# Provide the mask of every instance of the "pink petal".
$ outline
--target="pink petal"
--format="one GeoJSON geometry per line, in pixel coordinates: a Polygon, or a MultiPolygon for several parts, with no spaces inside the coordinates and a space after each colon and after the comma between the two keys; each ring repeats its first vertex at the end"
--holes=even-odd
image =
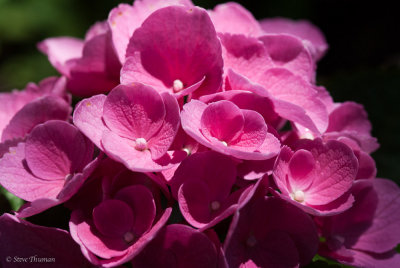
{"type": "Polygon", "coordinates": [[[2,136],[2,141],[9,140],[16,138],[24,138],[37,124],[43,123],[49,120],[67,120],[71,112],[71,108],[67,102],[60,98],[51,96],[41,98],[29,103],[16,113],[7,126],[4,130],[2,136]]]}
{"type": "Polygon", "coordinates": [[[312,182],[312,178],[310,181],[311,175],[307,179],[307,175],[315,168],[315,160],[313,155],[308,151],[300,149],[296,151],[291,158],[288,165],[289,171],[294,181],[291,181],[291,186],[292,184],[295,188],[302,189],[307,189],[312,182]]]}
{"type": "Polygon", "coordinates": [[[139,53],[140,55],[140,61],[143,68],[138,68],[138,75],[133,69],[131,73],[123,68],[121,81],[126,81],[124,75],[129,75],[132,82],[140,81],[146,84],[155,85],[151,80],[158,80],[162,81],[164,88],[172,90],[174,80],[180,80],[185,88],[198,82],[204,77],[206,77],[204,81],[196,91],[198,95],[216,92],[220,87],[222,79],[222,66],[221,47],[213,25],[206,11],[196,7],[169,6],[158,10],[153,13],[143,22],[142,26],[135,31],[128,46],[126,56],[134,56],[139,53]],[[143,80],[136,79],[136,76],[142,78],[146,77],[149,79],[143,80]],[[151,75],[142,75],[141,72],[146,72],[151,75]],[[157,45],[161,43],[162,47],[157,45]],[[200,58],[204,60],[199,61],[200,58]]]}
{"type": "Polygon", "coordinates": [[[259,23],[255,19],[251,13],[238,3],[231,2],[229,3],[221,4],[216,6],[213,11],[209,11],[209,13],[217,32],[225,33],[238,34],[243,34],[253,36],[257,36],[261,34],[261,29],[259,23]]]}
{"type": "Polygon", "coordinates": [[[168,152],[162,157],[156,160],[152,160],[151,154],[149,150],[139,151],[134,149],[135,143],[129,139],[123,138],[113,133],[108,131],[104,131],[102,138],[102,145],[109,156],[116,161],[123,163],[127,168],[133,171],[146,172],[156,172],[164,170],[171,168],[182,161],[186,157],[186,153],[182,151],[168,152]]]}
{"type": "Polygon", "coordinates": [[[309,22],[305,20],[300,20],[296,21],[285,18],[268,18],[260,21],[261,28],[264,32],[274,34],[283,34],[281,33],[290,34],[296,36],[306,41],[306,44],[315,59],[315,60],[319,60],[325,53],[328,48],[328,45],[322,32],[315,26],[309,22]]]}
{"type": "Polygon", "coordinates": [[[64,179],[67,175],[82,171],[92,158],[93,154],[93,144],[79,132],[77,128],[63,121],[49,121],[44,124],[39,125],[35,127],[28,137],[26,142],[25,155],[27,164],[34,175],[45,180],[64,179]]]}
{"type": "Polygon", "coordinates": [[[43,180],[39,179],[32,174],[26,164],[25,157],[25,143],[19,143],[17,147],[10,148],[10,152],[5,154],[1,160],[0,158],[0,182],[2,186],[15,195],[27,201],[33,201],[39,198],[56,198],[56,197],[64,185],[64,180],[43,180]]]}
{"type": "Polygon", "coordinates": [[[105,95],[100,94],[87,99],[83,100],[76,105],[75,110],[73,116],[73,122],[76,127],[98,147],[98,148],[102,148],[100,143],[103,131],[108,129],[105,125],[102,118],[103,110],[104,103],[106,99],[105,95]]]}
{"type": "Polygon", "coordinates": [[[230,142],[235,140],[241,133],[245,123],[245,118],[241,111],[236,105],[229,101],[220,101],[213,103],[209,104],[205,109],[201,117],[201,130],[204,136],[207,138],[213,137],[221,141],[230,144],[230,142]]]}
{"type": "Polygon", "coordinates": [[[159,130],[157,134],[150,139],[148,143],[153,159],[157,159],[163,156],[168,150],[173,142],[178,130],[180,123],[180,118],[179,114],[180,112],[177,100],[173,96],[168,93],[162,93],[161,96],[163,100],[166,114],[164,120],[163,124],[159,130]]]}
{"type": "Polygon", "coordinates": [[[130,86],[121,85],[117,87],[108,95],[103,108],[103,118],[108,128],[115,133],[123,137],[133,140],[139,138],[143,138],[147,141],[157,133],[161,127],[166,113],[162,97],[152,88],[141,84],[137,84],[130,86]]]}
{"type": "Polygon", "coordinates": [[[109,237],[115,238],[119,238],[123,239],[125,233],[131,231],[134,221],[134,217],[140,215],[134,215],[129,205],[122,201],[111,199],[102,202],[97,206],[93,210],[93,220],[94,224],[99,232],[103,235],[109,237]]]}
{"type": "Polygon", "coordinates": [[[133,221],[131,226],[135,236],[139,236],[148,231],[149,231],[155,219],[156,215],[156,208],[153,195],[148,189],[147,187],[140,185],[135,185],[133,186],[125,187],[118,191],[114,197],[115,199],[124,201],[127,205],[128,204],[134,216],[133,221]]]}
{"type": "Polygon", "coordinates": [[[68,37],[57,37],[55,38],[50,38],[46,39],[38,44],[38,47],[41,52],[47,55],[51,64],[62,74],[68,76],[70,73],[70,68],[68,64],[67,64],[69,60],[74,59],[81,58],[84,44],[82,40],[74,38],[68,37]]]}

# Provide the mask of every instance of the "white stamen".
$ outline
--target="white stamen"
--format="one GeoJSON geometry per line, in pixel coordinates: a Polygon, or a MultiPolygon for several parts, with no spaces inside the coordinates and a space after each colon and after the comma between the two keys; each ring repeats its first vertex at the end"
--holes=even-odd
{"type": "Polygon", "coordinates": [[[181,80],[177,79],[178,80],[174,80],[173,83],[173,90],[175,93],[181,91],[184,87],[184,86],[181,80]]]}
{"type": "Polygon", "coordinates": [[[298,190],[294,192],[293,197],[294,200],[301,203],[304,202],[304,198],[305,196],[303,191],[299,190],[298,190]]]}
{"type": "Polygon", "coordinates": [[[307,128],[305,128],[304,131],[300,137],[300,138],[305,139],[315,140],[313,139],[315,138],[312,132],[307,128]]]}
{"type": "Polygon", "coordinates": [[[220,203],[217,201],[213,201],[211,204],[211,209],[214,210],[218,210],[220,207],[220,203]]]}
{"type": "Polygon", "coordinates": [[[190,149],[185,147],[185,148],[182,149],[183,151],[187,153],[187,155],[190,155],[191,154],[191,150],[190,149]]]}
{"type": "Polygon", "coordinates": [[[133,233],[131,232],[126,232],[123,237],[126,243],[129,243],[133,241],[135,237],[133,233]]]}
{"type": "Polygon", "coordinates": [[[250,235],[247,240],[246,243],[249,247],[251,247],[255,246],[255,245],[257,242],[256,238],[252,235],[250,235]]]}
{"type": "Polygon", "coordinates": [[[220,142],[225,146],[228,146],[227,142],[223,141],[220,142]]]}
{"type": "Polygon", "coordinates": [[[139,151],[143,151],[147,149],[147,143],[146,139],[142,138],[137,138],[135,142],[135,149],[139,151]]]}

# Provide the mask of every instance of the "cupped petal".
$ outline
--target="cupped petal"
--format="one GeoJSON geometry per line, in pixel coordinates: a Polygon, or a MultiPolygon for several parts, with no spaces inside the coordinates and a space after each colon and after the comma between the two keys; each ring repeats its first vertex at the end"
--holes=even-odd
{"type": "Polygon", "coordinates": [[[173,90],[174,81],[179,81],[180,86],[179,89],[187,87],[196,83],[205,77],[204,81],[194,94],[200,95],[216,92],[220,87],[222,80],[222,69],[223,63],[221,53],[221,46],[216,34],[214,27],[206,11],[197,7],[170,6],[158,10],[152,13],[134,33],[131,38],[128,46],[126,56],[134,56],[136,53],[140,53],[140,63],[144,68],[134,68],[139,71],[137,75],[133,72],[128,73],[123,70],[121,81],[125,81],[124,76],[129,75],[133,81],[140,81],[146,84],[153,84],[151,80],[155,79],[160,80],[167,89],[173,90]],[[137,80],[135,76],[142,77],[147,77],[150,81],[145,80],[137,80]],[[140,72],[144,72],[151,74],[143,76],[140,72]],[[157,44],[163,44],[162,48],[157,44]],[[199,61],[200,58],[204,60],[199,61]]]}
{"type": "Polygon", "coordinates": [[[69,37],[56,37],[46,39],[38,44],[38,47],[40,51],[48,56],[50,62],[60,73],[64,75],[69,76],[70,72],[70,66],[67,64],[69,60],[80,58],[82,55],[84,44],[83,40],[78,39],[69,37]]]}
{"type": "Polygon", "coordinates": [[[114,197],[116,200],[120,200],[126,203],[130,208],[134,216],[132,224],[132,228],[133,234],[137,237],[148,231],[151,227],[156,216],[156,207],[153,195],[147,187],[140,185],[135,185],[133,186],[125,187],[118,191],[114,197]]]}
{"type": "Polygon", "coordinates": [[[260,25],[263,31],[268,34],[289,34],[301,38],[310,51],[313,56],[317,62],[323,56],[328,48],[328,45],[322,32],[316,26],[305,20],[297,20],[297,21],[285,18],[268,18],[260,21],[260,25]]]}
{"type": "Polygon", "coordinates": [[[25,143],[19,143],[17,147],[11,147],[8,154],[7,152],[0,160],[0,182],[2,186],[15,195],[27,201],[33,201],[39,198],[56,198],[56,197],[64,185],[64,180],[43,180],[38,178],[31,173],[29,168],[26,163],[25,158],[25,143]]]}
{"type": "Polygon", "coordinates": [[[167,152],[174,140],[179,128],[180,122],[180,118],[179,114],[180,112],[178,103],[176,99],[170,94],[165,92],[161,94],[164,104],[166,114],[162,125],[157,134],[156,134],[149,140],[148,145],[150,149],[151,153],[153,159],[157,159],[163,156],[167,152]]]}
{"type": "Polygon", "coordinates": [[[291,187],[301,190],[306,190],[312,182],[313,176],[306,176],[315,168],[315,160],[313,155],[309,151],[300,149],[295,152],[291,158],[288,164],[289,171],[292,179],[294,180],[289,183],[293,186],[291,187]]]}
{"type": "Polygon", "coordinates": [[[132,230],[134,219],[139,215],[134,215],[129,205],[122,201],[113,199],[109,199],[102,202],[93,209],[93,222],[97,229],[102,235],[113,238],[119,238],[123,239],[124,235],[132,230]]]}
{"type": "Polygon", "coordinates": [[[26,162],[33,174],[44,180],[52,180],[59,179],[63,180],[67,176],[77,172],[81,172],[86,165],[92,160],[94,147],[92,143],[84,136],[83,136],[75,126],[63,121],[52,120],[40,125],[36,126],[27,138],[26,143],[25,152],[26,162]]]}
{"type": "Polygon", "coordinates": [[[100,94],[83,100],[77,104],[73,116],[73,122],[76,127],[87,137],[99,148],[101,149],[101,139],[103,130],[108,130],[102,118],[104,102],[108,96],[100,94]]]}
{"type": "Polygon", "coordinates": [[[162,126],[166,113],[162,97],[152,88],[142,84],[136,83],[136,84],[128,86],[121,85],[112,90],[105,101],[103,108],[103,118],[105,123],[110,130],[120,136],[126,138],[133,140],[140,138],[143,138],[147,141],[157,133],[162,126]]]}
{"type": "Polygon", "coordinates": [[[211,11],[209,11],[210,16],[215,27],[217,32],[225,33],[238,34],[243,34],[252,36],[256,36],[261,35],[262,31],[260,26],[251,13],[238,3],[231,2],[218,5],[211,11]]]}
{"type": "Polygon", "coordinates": [[[262,116],[258,113],[254,111],[250,110],[241,110],[242,114],[243,114],[244,120],[243,128],[238,138],[229,143],[230,148],[235,148],[246,151],[254,151],[261,147],[267,137],[267,126],[262,116]]]}
{"type": "Polygon", "coordinates": [[[242,112],[236,105],[229,101],[220,101],[213,103],[209,104],[205,109],[201,117],[201,122],[200,120],[202,134],[207,138],[213,137],[219,140],[228,144],[232,142],[241,135],[245,124],[245,118],[242,112]]]}
{"type": "Polygon", "coordinates": [[[111,158],[118,162],[122,163],[129,169],[133,171],[144,172],[157,172],[171,168],[180,163],[187,155],[184,151],[180,151],[168,152],[160,158],[156,160],[152,160],[151,153],[149,150],[139,151],[135,149],[135,144],[132,140],[120,137],[112,132],[108,131],[104,131],[102,138],[102,145],[107,155],[111,158]]]}
{"type": "Polygon", "coordinates": [[[316,67],[312,59],[311,55],[301,40],[295,37],[288,35],[283,34],[279,35],[265,35],[258,38],[266,45],[266,50],[273,62],[276,67],[281,67],[285,68],[289,70],[293,73],[300,76],[307,81],[314,82],[315,80],[315,71],[316,67]]]}
{"type": "Polygon", "coordinates": [[[43,97],[29,103],[16,113],[7,126],[4,130],[1,137],[2,141],[9,140],[17,138],[23,138],[37,125],[45,122],[49,120],[61,120],[65,121],[68,119],[72,109],[68,103],[61,98],[52,96],[46,96],[48,97],[43,97]]]}
{"type": "Polygon", "coordinates": [[[218,253],[216,248],[212,241],[203,233],[196,230],[188,226],[180,224],[173,224],[167,226],[159,232],[159,233],[138,256],[133,259],[132,264],[135,267],[192,267],[196,268],[205,267],[217,267],[218,261],[218,253]]]}

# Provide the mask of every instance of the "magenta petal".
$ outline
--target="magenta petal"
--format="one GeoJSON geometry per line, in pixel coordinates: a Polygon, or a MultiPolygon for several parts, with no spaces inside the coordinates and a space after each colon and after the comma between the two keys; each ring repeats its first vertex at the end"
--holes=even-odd
{"type": "Polygon", "coordinates": [[[151,154],[149,150],[139,151],[134,148],[135,145],[133,141],[121,137],[109,131],[104,131],[102,138],[102,144],[104,148],[106,153],[114,160],[122,163],[129,169],[133,171],[146,172],[156,172],[164,170],[171,168],[182,161],[186,157],[186,153],[182,151],[177,151],[172,153],[168,152],[160,158],[156,160],[152,160],[151,154]]]}
{"type": "Polygon", "coordinates": [[[241,110],[244,118],[244,123],[242,131],[239,137],[228,145],[233,148],[237,148],[246,151],[254,151],[260,147],[263,143],[266,138],[267,134],[267,127],[263,118],[260,114],[254,111],[250,110],[241,110]]]}
{"type": "Polygon", "coordinates": [[[295,179],[294,184],[298,187],[302,189],[306,189],[312,182],[312,180],[308,180],[307,182],[304,181],[302,182],[307,184],[302,184],[301,181],[314,169],[315,165],[315,161],[314,156],[308,151],[304,150],[300,150],[296,151],[291,158],[289,162],[289,166],[288,166],[291,176],[295,179]],[[301,185],[298,184],[300,183],[301,185]]]}
{"type": "Polygon", "coordinates": [[[48,96],[36,100],[27,104],[22,109],[17,112],[11,120],[8,125],[4,130],[2,136],[2,141],[10,139],[19,138],[23,138],[37,125],[45,122],[49,120],[67,120],[71,112],[71,108],[68,103],[58,97],[48,96]]]}
{"type": "Polygon", "coordinates": [[[245,120],[244,116],[241,111],[236,105],[229,101],[219,101],[214,103],[209,104],[202,114],[201,119],[201,130],[203,134],[206,138],[213,137],[223,142],[229,143],[239,136],[244,126],[245,120]]]}
{"type": "Polygon", "coordinates": [[[77,104],[73,116],[73,121],[75,126],[99,148],[102,148],[100,143],[103,130],[109,130],[105,125],[102,118],[103,110],[103,106],[106,99],[105,95],[100,94],[87,99],[83,100],[77,104]]]}
{"type": "Polygon", "coordinates": [[[3,243],[0,243],[0,267],[11,267],[26,266],[26,263],[12,263],[8,262],[8,258],[14,258],[18,253],[18,257],[27,258],[28,263],[32,258],[32,263],[28,266],[37,267],[43,266],[43,263],[35,262],[33,258],[47,258],[54,261],[47,264],[59,267],[91,267],[80,251],[79,247],[71,238],[70,234],[64,230],[34,225],[9,214],[3,214],[0,218],[0,239],[3,243]]]}
{"type": "Polygon", "coordinates": [[[212,200],[209,195],[209,190],[205,182],[198,180],[194,180],[192,179],[182,184],[182,185],[179,189],[178,194],[178,198],[180,209],[182,214],[189,223],[197,228],[202,227],[211,220],[211,211],[210,204],[212,200]]]}
{"type": "Polygon", "coordinates": [[[203,94],[216,92],[220,87],[222,80],[222,65],[221,46],[216,34],[214,27],[206,11],[200,8],[196,7],[169,6],[158,10],[153,13],[143,22],[142,26],[135,31],[130,40],[127,50],[126,56],[129,57],[139,53],[140,55],[140,63],[144,68],[137,68],[137,75],[134,70],[128,72],[124,71],[125,67],[123,67],[121,81],[125,80],[124,76],[129,75],[133,81],[140,81],[145,84],[154,85],[153,80],[160,80],[163,84],[164,89],[172,89],[174,81],[179,80],[185,88],[196,83],[204,77],[206,78],[199,88],[195,91],[203,94]],[[145,80],[136,78],[136,77],[149,78],[145,80]],[[146,72],[151,75],[143,75],[142,72],[146,72]],[[162,48],[157,44],[163,44],[162,48]],[[197,59],[204,59],[200,61],[197,59]]]}
{"type": "Polygon", "coordinates": [[[217,32],[225,33],[238,34],[242,34],[254,36],[257,36],[261,34],[261,28],[259,24],[248,10],[247,10],[238,3],[231,2],[229,3],[221,4],[216,6],[213,11],[209,12],[212,20],[217,32]]]}
{"type": "Polygon", "coordinates": [[[318,28],[307,21],[303,20],[294,21],[289,19],[283,18],[268,18],[270,19],[265,19],[260,22],[261,27],[265,33],[278,34],[289,34],[303,39],[305,44],[309,49],[315,59],[315,60],[319,60],[324,54],[328,48],[328,45],[322,32],[318,28]]]}
{"type": "Polygon", "coordinates": [[[139,268],[150,267],[191,267],[195,268],[208,267],[217,267],[218,259],[218,255],[217,250],[213,243],[205,234],[200,232],[185,225],[179,224],[172,224],[174,225],[169,225],[159,232],[159,233],[138,256],[134,258],[132,265],[139,268]]]}
{"type": "Polygon", "coordinates": [[[140,185],[135,185],[133,186],[125,187],[116,193],[114,197],[115,199],[124,201],[130,208],[134,216],[132,226],[132,230],[135,235],[139,236],[148,231],[151,227],[155,218],[156,214],[156,208],[153,195],[148,189],[147,187],[140,185]]]}
{"type": "Polygon", "coordinates": [[[67,63],[69,60],[74,59],[80,58],[82,56],[83,46],[84,44],[82,40],[74,38],[66,37],[59,37],[57,38],[49,38],[45,40],[38,44],[39,50],[48,56],[50,63],[62,74],[68,76],[70,72],[70,68],[67,63]]]}
{"type": "Polygon", "coordinates": [[[34,175],[46,180],[63,179],[68,175],[77,172],[81,172],[84,167],[92,159],[93,153],[93,144],[85,137],[81,134],[77,128],[63,121],[48,121],[47,123],[36,126],[27,138],[25,151],[27,164],[34,175]]]}
{"type": "Polygon", "coordinates": [[[25,155],[25,143],[19,143],[17,147],[10,148],[10,152],[5,154],[0,160],[0,182],[2,186],[15,195],[27,201],[33,201],[39,198],[56,198],[56,197],[64,185],[64,180],[41,180],[34,176],[29,170],[26,165],[26,161],[24,161],[25,155]]]}
{"type": "Polygon", "coordinates": [[[130,86],[121,85],[112,90],[104,103],[103,112],[103,116],[105,123],[110,130],[123,137],[132,139],[143,138],[147,140],[156,134],[162,125],[166,113],[162,98],[155,90],[150,87],[138,83],[130,86]]]}
{"type": "Polygon", "coordinates": [[[171,145],[178,131],[180,123],[179,108],[177,100],[170,94],[165,92],[161,96],[164,102],[165,111],[166,113],[162,127],[159,129],[158,133],[149,140],[148,145],[150,149],[151,153],[153,159],[157,159],[163,156],[167,152],[171,145]]]}
{"type": "Polygon", "coordinates": [[[93,209],[93,220],[96,227],[104,236],[123,239],[125,233],[131,231],[133,224],[134,220],[134,216],[131,209],[129,205],[122,201],[116,200],[105,200],[93,209]]]}

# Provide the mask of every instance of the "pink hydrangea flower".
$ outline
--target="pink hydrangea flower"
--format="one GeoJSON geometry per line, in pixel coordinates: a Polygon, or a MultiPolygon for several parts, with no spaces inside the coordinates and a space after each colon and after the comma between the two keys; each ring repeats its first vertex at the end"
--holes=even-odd
{"type": "Polygon", "coordinates": [[[36,214],[56,205],[64,202],[77,192],[80,187],[96,166],[97,161],[92,161],[94,145],[85,137],[81,134],[77,128],[64,121],[53,120],[36,126],[26,139],[26,142],[19,143],[17,147],[12,147],[9,153],[5,154],[0,161],[0,182],[2,186],[15,195],[29,202],[22,207],[18,213],[19,217],[27,217],[36,214]]]}
{"type": "Polygon", "coordinates": [[[236,179],[236,166],[234,161],[228,157],[212,151],[197,153],[190,156],[184,160],[176,171],[170,183],[173,196],[178,200],[181,212],[184,217],[192,226],[203,229],[210,228],[231,215],[236,211],[239,198],[244,188],[231,194],[231,191],[236,179]]]}
{"type": "Polygon", "coordinates": [[[330,215],[340,213],[350,208],[354,200],[353,196],[349,192],[357,173],[358,167],[358,162],[351,149],[343,143],[336,141],[329,141],[325,144],[319,139],[312,140],[303,140],[301,144],[294,152],[287,147],[283,147],[274,166],[273,176],[280,193],[274,193],[294,204],[310,214],[317,215],[330,215]]]}
{"type": "Polygon", "coordinates": [[[194,7],[193,3],[189,0],[135,0],[133,5],[125,4],[120,4],[111,11],[108,18],[108,23],[112,33],[112,40],[121,64],[125,63],[126,55],[126,51],[131,37],[135,30],[140,27],[147,17],[156,10],[173,5],[180,5],[186,7],[194,7]]]}
{"type": "Polygon", "coordinates": [[[186,225],[178,224],[173,224],[167,226],[159,232],[155,238],[148,244],[140,254],[133,259],[132,264],[133,267],[175,267],[179,268],[190,267],[198,268],[205,267],[218,267],[218,253],[216,248],[211,240],[205,234],[186,225]]]}
{"type": "Polygon", "coordinates": [[[251,110],[241,109],[232,102],[223,100],[208,104],[195,100],[193,100],[184,105],[181,115],[182,126],[186,133],[200,143],[216,151],[226,155],[230,155],[240,159],[255,160],[262,160],[271,158],[279,152],[280,146],[280,142],[275,136],[268,132],[268,128],[262,116],[258,113],[251,110]]]}
{"type": "Polygon", "coordinates": [[[73,199],[69,202],[68,206],[73,209],[70,222],[70,231],[73,238],[81,247],[82,252],[88,260],[94,264],[104,267],[113,267],[131,260],[135,256],[151,241],[167,221],[171,212],[170,207],[164,211],[160,208],[159,197],[160,188],[149,177],[142,173],[134,173],[113,162],[106,159],[73,199]],[[90,201],[86,200],[90,197],[90,201]]]}
{"type": "Polygon", "coordinates": [[[89,96],[101,93],[108,92],[118,84],[121,65],[117,57],[111,38],[111,32],[106,22],[101,22],[92,26],[86,34],[85,40],[68,37],[57,37],[47,39],[38,44],[39,50],[48,56],[50,62],[60,73],[68,78],[68,90],[75,95],[82,96],[89,96]]]}
{"type": "Polygon", "coordinates": [[[0,108],[0,158],[8,151],[11,146],[16,146],[18,142],[23,141],[28,133],[37,125],[49,120],[67,120],[72,110],[69,104],[70,100],[65,91],[65,78],[50,77],[41,81],[38,85],[33,83],[29,83],[24,90],[20,91],[15,90],[10,93],[0,93],[0,101],[2,104],[0,108]]]}
{"type": "Polygon", "coordinates": [[[102,150],[113,159],[122,163],[133,171],[148,172],[165,170],[180,162],[187,154],[183,151],[168,152],[179,127],[179,107],[175,98],[167,92],[160,94],[150,87],[138,83],[130,86],[121,85],[113,89],[108,96],[102,95],[97,95],[82,101],[78,104],[73,116],[75,125],[102,150]]]}
{"type": "Polygon", "coordinates": [[[394,182],[384,179],[374,179],[372,180],[358,180],[354,184],[350,192],[355,196],[355,201],[352,207],[343,213],[335,216],[317,219],[325,242],[321,244],[319,254],[335,259],[344,264],[360,267],[397,267],[400,263],[400,256],[395,250],[396,246],[400,243],[400,235],[398,231],[400,227],[400,216],[398,212],[400,208],[400,189],[394,182]]]}
{"type": "Polygon", "coordinates": [[[170,6],[158,10],[151,14],[133,34],[127,49],[125,62],[121,72],[121,84],[128,84],[135,82],[140,82],[151,86],[160,92],[168,91],[178,98],[192,93],[197,96],[216,92],[220,87],[222,80],[222,68],[223,64],[221,52],[221,46],[213,25],[206,11],[197,7],[170,6]]]}

